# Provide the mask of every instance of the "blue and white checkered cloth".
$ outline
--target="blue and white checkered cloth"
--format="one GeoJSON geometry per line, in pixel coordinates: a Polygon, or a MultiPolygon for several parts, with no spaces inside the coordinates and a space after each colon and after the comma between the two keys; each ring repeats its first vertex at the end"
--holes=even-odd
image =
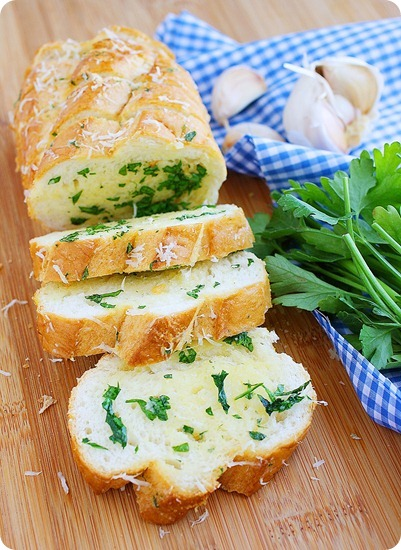
{"type": "MultiPolygon", "coordinates": [[[[179,63],[190,72],[196,83],[204,103],[210,112],[211,97],[214,81],[222,71],[234,65],[243,64],[251,66],[263,75],[268,85],[268,92],[242,112],[229,120],[232,125],[246,121],[266,124],[285,137],[282,121],[283,108],[298,76],[283,67],[284,62],[302,66],[305,56],[311,61],[337,55],[358,57],[380,69],[385,81],[384,91],[379,105],[380,116],[376,119],[369,137],[348,155],[339,154],[250,136],[243,137],[226,155],[227,167],[235,171],[264,178],[271,190],[288,187],[288,179],[318,182],[321,176],[331,177],[336,170],[348,170],[350,160],[364,149],[382,148],[384,143],[401,139],[401,18],[390,19],[337,26],[280,36],[244,44],[238,43],[187,12],[176,15],[170,14],[157,29],[156,36],[173,50],[179,63]]],[[[363,406],[372,419],[383,426],[401,432],[401,373],[385,376],[375,369],[371,363],[355,350],[320,312],[315,311],[316,318],[330,339],[349,376],[363,406]]],[[[212,117],[211,124],[216,141],[221,145],[226,131],[212,117]]]]}

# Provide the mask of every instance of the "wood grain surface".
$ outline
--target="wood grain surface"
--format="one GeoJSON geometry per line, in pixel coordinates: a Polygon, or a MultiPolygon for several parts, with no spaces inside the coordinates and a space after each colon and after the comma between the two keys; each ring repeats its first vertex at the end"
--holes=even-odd
{"type": "MultiPolygon", "coordinates": [[[[294,310],[275,307],[267,313],[266,324],[281,336],[279,348],[289,353],[309,370],[320,400],[327,402],[327,406],[318,406],[309,435],[290,460],[269,484],[250,498],[218,491],[207,501],[208,519],[201,524],[192,524],[205,510],[192,511],[185,519],[163,530],[142,521],[137,511],[133,487],[96,497],[80,476],[71,455],[66,422],[68,396],[78,377],[96,362],[96,357],[53,363],[40,347],[35,328],[35,311],[31,298],[38,284],[28,276],[32,269],[28,252],[28,239],[40,233],[40,228],[28,219],[19,178],[15,172],[13,139],[8,126],[8,113],[17,97],[24,72],[38,47],[44,42],[70,37],[77,40],[87,39],[104,26],[111,24],[129,25],[151,34],[167,13],[187,9],[239,41],[248,41],[290,32],[348,22],[399,16],[399,12],[393,3],[382,0],[216,0],[212,1],[144,0],[16,0],[6,5],[0,16],[0,165],[1,190],[0,212],[0,309],[13,299],[25,301],[0,314],[0,369],[12,375],[0,375],[0,450],[1,470],[0,497],[0,537],[5,545],[16,550],[87,549],[260,549],[264,548],[385,549],[394,547],[401,535],[400,504],[400,436],[373,423],[362,409],[345,371],[320,327],[311,315],[294,310]],[[41,414],[39,400],[44,394],[53,396],[57,403],[41,414]],[[65,495],[57,473],[65,475],[70,491],[65,495]],[[42,471],[37,477],[26,477],[24,471],[42,471]],[[325,461],[318,469],[312,466],[319,460],[325,461]]],[[[220,202],[231,201],[243,206],[248,214],[268,209],[268,191],[264,182],[231,173],[221,192],[220,202]]]]}

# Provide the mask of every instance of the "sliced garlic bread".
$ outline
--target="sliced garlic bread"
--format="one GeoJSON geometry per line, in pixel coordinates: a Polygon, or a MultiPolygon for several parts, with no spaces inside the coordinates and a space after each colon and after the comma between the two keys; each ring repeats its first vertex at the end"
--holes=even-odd
{"type": "Polygon", "coordinates": [[[271,304],[269,283],[264,263],[251,253],[243,251],[215,261],[198,262],[193,268],[184,268],[155,273],[116,275],[77,282],[66,285],[62,283],[46,283],[34,295],[37,311],[38,330],[44,349],[57,357],[68,357],[99,354],[112,348],[130,365],[145,364],[161,360],[174,350],[197,338],[209,338],[220,339],[255,327],[264,323],[264,314],[271,304]]]}
{"type": "Polygon", "coordinates": [[[151,270],[155,271],[178,266],[192,266],[197,262],[212,258],[221,258],[235,251],[251,247],[253,242],[253,234],[242,209],[234,205],[221,205],[213,207],[204,206],[197,209],[156,215],[151,217],[137,218],[93,226],[84,229],[73,231],[55,232],[35,238],[30,241],[30,248],[35,278],[42,282],[69,282],[118,273],[131,273],[151,270]]]}
{"type": "Polygon", "coordinates": [[[13,125],[17,150],[17,165],[22,175],[29,215],[51,229],[65,229],[130,217],[147,215],[217,202],[218,191],[226,176],[224,159],[213,137],[209,124],[209,116],[190,75],[175,62],[174,55],[167,47],[136,30],[115,26],[100,31],[93,39],[83,42],[68,41],[46,44],[40,48],[26,74],[18,101],[15,106],[13,125]]]}
{"type": "Polygon", "coordinates": [[[306,370],[285,354],[276,352],[273,345],[278,336],[262,327],[223,342],[204,342],[172,354],[167,361],[129,371],[117,356],[104,355],[96,367],[84,373],[71,395],[68,414],[73,454],[85,479],[97,493],[121,487],[130,481],[135,484],[140,512],[144,519],[159,524],[171,523],[183,516],[188,510],[205,502],[209,494],[220,486],[224,489],[250,495],[267,482],[281,467],[305,436],[311,422],[316,397],[306,370]]]}

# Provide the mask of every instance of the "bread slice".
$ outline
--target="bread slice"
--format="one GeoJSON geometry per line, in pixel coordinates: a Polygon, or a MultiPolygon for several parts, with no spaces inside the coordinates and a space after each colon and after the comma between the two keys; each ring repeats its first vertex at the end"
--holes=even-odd
{"type": "Polygon", "coordinates": [[[35,278],[42,282],[73,281],[118,273],[130,273],[150,270],[155,271],[178,266],[192,266],[197,262],[212,258],[221,258],[235,251],[251,247],[253,242],[253,233],[241,208],[229,204],[212,207],[204,206],[197,209],[171,213],[159,214],[152,217],[137,218],[93,226],[72,232],[55,232],[35,238],[30,241],[30,250],[35,278]]]}
{"type": "Polygon", "coordinates": [[[146,521],[162,524],[172,523],[185,515],[188,510],[205,502],[209,494],[218,488],[250,495],[267,482],[281,467],[304,437],[310,425],[316,397],[306,370],[287,355],[275,351],[276,334],[264,328],[257,328],[229,343],[206,341],[181,353],[174,352],[167,361],[129,371],[117,356],[104,355],[95,368],[85,372],[72,392],[69,404],[68,419],[73,455],[85,479],[97,493],[121,487],[130,481],[136,485],[140,513],[146,521]],[[107,390],[109,395],[114,393],[114,399],[104,397],[107,390]],[[117,417],[118,425],[111,426],[117,417]],[[268,391],[278,393],[270,397],[268,391]]]}
{"type": "Polygon", "coordinates": [[[66,285],[62,283],[46,283],[34,295],[37,311],[38,330],[44,349],[58,357],[68,357],[97,354],[115,347],[117,353],[130,365],[145,364],[162,360],[175,349],[180,349],[189,341],[199,338],[209,338],[220,339],[255,327],[264,323],[264,314],[271,304],[269,283],[264,263],[251,253],[243,251],[215,261],[198,262],[193,268],[175,269],[157,273],[115,275],[77,282],[66,285]]]}
{"type": "Polygon", "coordinates": [[[81,43],[70,40],[45,45],[37,52],[32,65],[27,71],[15,109],[13,125],[17,149],[17,165],[22,175],[29,215],[51,229],[65,229],[136,216],[141,216],[217,202],[218,190],[227,175],[224,159],[213,137],[209,124],[209,116],[190,75],[175,62],[174,55],[167,47],[136,30],[115,26],[103,30],[92,39],[81,43]]]}

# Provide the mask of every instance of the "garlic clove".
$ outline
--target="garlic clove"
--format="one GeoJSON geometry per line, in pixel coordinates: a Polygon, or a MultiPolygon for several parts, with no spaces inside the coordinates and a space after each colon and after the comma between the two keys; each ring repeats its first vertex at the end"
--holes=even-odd
{"type": "Polygon", "coordinates": [[[301,75],[294,87],[287,101],[283,114],[283,122],[288,141],[299,145],[342,153],[347,151],[345,125],[336,111],[336,101],[330,87],[323,77],[307,68],[298,71],[301,75]]]}
{"type": "Polygon", "coordinates": [[[346,98],[351,104],[363,114],[370,114],[376,105],[383,89],[383,78],[379,70],[375,67],[357,58],[349,57],[334,57],[321,60],[314,63],[312,68],[326,79],[335,94],[339,94],[346,98]]]}
{"type": "Polygon", "coordinates": [[[284,108],[283,121],[288,140],[293,143],[338,152],[347,152],[361,143],[363,137],[376,113],[376,106],[383,88],[383,77],[378,69],[356,58],[346,57],[336,57],[317,61],[306,67],[297,67],[288,63],[283,66],[301,75],[294,87],[284,108]]]}
{"type": "Polygon", "coordinates": [[[357,115],[357,111],[349,100],[343,96],[339,94],[334,94],[335,109],[337,114],[341,119],[345,125],[351,124],[355,119],[357,115]]]}
{"type": "Polygon", "coordinates": [[[250,67],[245,65],[236,65],[222,72],[215,82],[212,93],[211,106],[213,117],[223,126],[228,124],[228,119],[242,111],[246,107],[265,93],[267,89],[267,85],[263,77],[256,71],[250,67]]]}
{"type": "Polygon", "coordinates": [[[249,122],[245,122],[232,126],[228,127],[226,135],[222,145],[223,151],[225,152],[229,149],[245,135],[251,135],[277,141],[285,142],[285,140],[280,134],[270,127],[262,124],[249,122]]]}

